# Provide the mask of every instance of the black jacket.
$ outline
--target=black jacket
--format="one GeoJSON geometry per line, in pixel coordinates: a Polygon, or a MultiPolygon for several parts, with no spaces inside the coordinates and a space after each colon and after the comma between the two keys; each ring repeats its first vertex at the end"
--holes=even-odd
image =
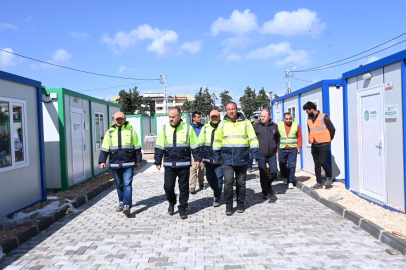
{"type": "MultiPolygon", "coordinates": [[[[332,140],[334,139],[335,133],[335,128],[329,116],[327,115],[325,115],[323,121],[330,133],[331,139],[332,140]]],[[[318,147],[328,145],[332,144],[330,142],[324,143],[317,143],[317,142],[315,139],[314,142],[312,145],[312,147],[318,147]]],[[[312,118],[309,117],[312,121],[314,123],[318,116],[320,112],[320,111],[312,118]]],[[[310,130],[308,125],[308,131],[310,134],[310,130]]]]}
{"type": "Polygon", "coordinates": [[[274,155],[279,147],[280,141],[280,135],[278,129],[277,124],[275,123],[271,120],[270,119],[267,125],[266,125],[260,121],[253,125],[259,142],[259,155],[262,156],[270,156],[274,155]]]}

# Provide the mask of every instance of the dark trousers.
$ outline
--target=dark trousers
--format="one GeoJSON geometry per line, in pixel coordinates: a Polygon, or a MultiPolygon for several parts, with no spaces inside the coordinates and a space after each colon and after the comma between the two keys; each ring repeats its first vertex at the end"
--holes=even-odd
{"type": "Polygon", "coordinates": [[[246,192],[246,185],[247,165],[241,166],[234,166],[222,165],[224,178],[224,197],[226,205],[233,205],[233,191],[234,173],[236,174],[237,184],[236,188],[237,202],[237,209],[244,209],[244,204],[246,192]]]}
{"type": "Polygon", "coordinates": [[[315,165],[315,172],[317,180],[317,182],[321,184],[323,181],[321,174],[321,168],[322,166],[325,172],[326,176],[327,177],[332,177],[332,175],[330,167],[327,162],[327,158],[330,152],[330,145],[326,145],[324,146],[313,147],[312,146],[311,151],[315,165]]]}
{"type": "Polygon", "coordinates": [[[268,195],[269,187],[277,176],[278,171],[277,166],[276,154],[275,154],[271,156],[260,156],[258,163],[258,165],[260,173],[260,182],[263,195],[268,195]],[[270,175],[268,179],[267,172],[267,164],[268,164],[270,171],[270,175]]]}
{"type": "Polygon", "coordinates": [[[215,198],[220,199],[222,193],[223,185],[223,172],[222,165],[218,164],[205,163],[206,175],[207,180],[209,184],[213,191],[214,195],[215,198]]]}
{"type": "Polygon", "coordinates": [[[295,183],[294,177],[296,168],[297,156],[297,152],[298,152],[297,148],[292,148],[294,149],[279,149],[279,154],[278,154],[280,170],[283,177],[288,179],[288,183],[295,183]]]}
{"type": "Polygon", "coordinates": [[[177,200],[176,198],[175,189],[176,179],[178,176],[179,192],[179,207],[178,205],[179,210],[184,210],[188,207],[189,191],[189,183],[190,167],[178,168],[173,168],[165,167],[164,180],[164,188],[167,198],[168,202],[172,205],[176,205],[177,200]]]}

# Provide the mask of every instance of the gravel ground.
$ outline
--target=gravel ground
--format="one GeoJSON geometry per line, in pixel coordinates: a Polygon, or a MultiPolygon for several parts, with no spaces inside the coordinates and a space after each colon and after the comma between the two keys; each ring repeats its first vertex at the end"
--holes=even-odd
{"type": "MultiPolygon", "coordinates": [[[[331,189],[316,190],[321,197],[327,199],[335,194],[343,194],[343,199],[336,202],[371,221],[398,236],[404,239],[406,238],[406,214],[393,212],[377,205],[369,202],[359,197],[350,191],[346,189],[344,184],[336,181],[331,189]]],[[[310,187],[316,184],[316,177],[304,171],[300,171],[296,173],[297,180],[310,187]]],[[[405,208],[393,207],[399,210],[405,212],[405,208]]]]}

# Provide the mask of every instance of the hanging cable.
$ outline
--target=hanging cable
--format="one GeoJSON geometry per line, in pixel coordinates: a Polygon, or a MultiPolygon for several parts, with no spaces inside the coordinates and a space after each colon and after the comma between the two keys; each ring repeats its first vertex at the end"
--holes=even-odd
{"type": "Polygon", "coordinates": [[[300,81],[313,83],[313,81],[304,80],[291,77],[290,79],[296,80],[300,81]]]}
{"type": "Polygon", "coordinates": [[[2,49],[0,49],[0,51],[15,55],[28,59],[46,64],[62,68],[68,69],[74,71],[90,74],[95,75],[113,78],[123,79],[138,80],[162,80],[160,79],[141,79],[126,77],[122,77],[109,75],[96,73],[82,70],[71,68],[55,64],[47,62],[29,57],[25,56],[12,52],[2,49]]]}
{"type": "Polygon", "coordinates": [[[117,88],[121,87],[128,86],[136,85],[149,82],[153,81],[155,80],[149,80],[147,81],[136,83],[124,85],[116,86],[104,88],[94,89],[87,90],[77,91],[78,92],[96,91],[101,90],[110,89],[117,88]]]}

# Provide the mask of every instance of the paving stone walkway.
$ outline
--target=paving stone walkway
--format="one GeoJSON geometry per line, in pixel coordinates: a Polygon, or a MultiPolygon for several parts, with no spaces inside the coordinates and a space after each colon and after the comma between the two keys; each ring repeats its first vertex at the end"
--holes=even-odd
{"type": "Polygon", "coordinates": [[[406,257],[399,255],[389,255],[384,250],[390,247],[383,244],[358,227],[333,212],[297,189],[289,190],[279,182],[275,183],[276,196],[267,202],[261,199],[258,175],[250,174],[247,181],[246,212],[228,217],[224,215],[225,207],[212,208],[212,192],[210,188],[190,196],[188,213],[190,218],[183,220],[179,219],[178,215],[172,216],[167,215],[167,204],[163,189],[163,171],[135,175],[133,196],[134,202],[133,213],[130,218],[113,211],[118,201],[114,188],[109,189],[79,209],[79,213],[72,213],[54,224],[9,254],[0,261],[0,269],[189,269],[203,269],[207,270],[224,269],[406,269],[406,257]]]}

